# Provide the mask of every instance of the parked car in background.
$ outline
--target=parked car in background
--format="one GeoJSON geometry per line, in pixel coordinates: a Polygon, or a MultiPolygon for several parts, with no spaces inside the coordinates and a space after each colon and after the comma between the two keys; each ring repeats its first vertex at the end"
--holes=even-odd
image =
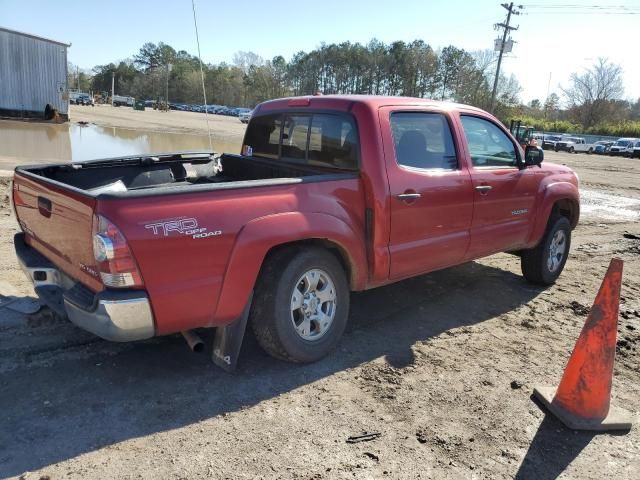
{"type": "Polygon", "coordinates": [[[251,118],[252,112],[253,111],[247,108],[243,108],[245,109],[240,109],[241,111],[239,115],[238,116],[241,123],[248,123],[251,118]]]}
{"type": "Polygon", "coordinates": [[[573,153],[577,151],[586,151],[586,142],[584,138],[576,137],[565,137],[555,143],[555,151],[566,151],[570,153],[573,153]]]}
{"type": "Polygon", "coordinates": [[[631,156],[633,158],[640,158],[640,141],[638,141],[634,144],[631,156]]]}
{"type": "Polygon", "coordinates": [[[73,104],[78,105],[89,105],[93,106],[94,104],[93,98],[87,93],[81,92],[71,92],[69,95],[69,103],[73,105],[73,104]]]}
{"type": "Polygon", "coordinates": [[[607,153],[614,142],[612,141],[599,141],[594,144],[594,153],[599,154],[603,154],[607,153]]]}
{"type": "Polygon", "coordinates": [[[633,149],[633,145],[640,139],[634,138],[620,138],[610,147],[609,151],[609,155],[614,156],[631,156],[633,149]]]}
{"type": "Polygon", "coordinates": [[[556,145],[556,142],[560,141],[563,137],[556,135],[545,135],[541,145],[543,149],[548,150],[554,150],[556,145]]]}
{"type": "Polygon", "coordinates": [[[128,106],[133,107],[133,106],[135,102],[135,98],[134,97],[124,96],[114,95],[112,99],[113,106],[128,106]]]}
{"type": "Polygon", "coordinates": [[[538,132],[534,132],[532,136],[532,138],[535,142],[535,146],[536,145],[541,147],[545,137],[546,136],[542,133],[538,132]]]}
{"type": "Polygon", "coordinates": [[[93,99],[90,95],[86,94],[79,96],[77,100],[77,104],[87,106],[95,106],[94,103],[93,99]]]}

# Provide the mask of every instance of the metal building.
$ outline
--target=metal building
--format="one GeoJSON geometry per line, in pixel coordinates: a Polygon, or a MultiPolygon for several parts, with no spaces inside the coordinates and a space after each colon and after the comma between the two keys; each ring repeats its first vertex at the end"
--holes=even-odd
{"type": "Polygon", "coordinates": [[[62,120],[68,120],[69,107],[67,81],[67,48],[71,45],[45,38],[0,27],[0,116],[53,119],[56,112],[62,120]]]}

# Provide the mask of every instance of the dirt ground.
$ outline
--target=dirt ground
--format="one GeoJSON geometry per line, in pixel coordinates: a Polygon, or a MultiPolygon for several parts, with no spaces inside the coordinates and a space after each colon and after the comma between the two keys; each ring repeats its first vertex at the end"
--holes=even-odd
{"type": "Polygon", "coordinates": [[[71,105],[70,122],[87,122],[109,127],[113,127],[183,133],[196,133],[207,134],[207,119],[212,133],[222,137],[236,136],[240,137],[244,134],[245,126],[236,117],[210,114],[205,117],[204,113],[176,111],[163,112],[148,108],[143,111],[135,111],[129,107],[112,107],[108,105],[97,105],[93,107],[71,105]]]}
{"type": "MultiPolygon", "coordinates": [[[[547,153],[546,160],[572,165],[581,175],[584,213],[574,236],[570,259],[557,284],[547,289],[533,286],[522,280],[518,257],[502,254],[353,296],[349,328],[336,353],[314,365],[296,366],[277,361],[264,354],[250,335],[245,340],[237,373],[228,375],[212,365],[208,354],[192,354],[179,335],[130,344],[104,342],[43,311],[28,316],[0,307],[0,477],[83,479],[87,478],[370,479],[388,478],[463,479],[638,479],[640,459],[640,240],[623,237],[624,233],[640,235],[640,161],[593,156],[547,153]],[[632,412],[636,426],[624,434],[598,434],[569,431],[530,399],[534,385],[556,385],[612,256],[625,260],[612,402],[632,412]],[[371,442],[347,443],[347,437],[374,432],[371,442]]],[[[13,255],[12,237],[18,228],[8,202],[8,178],[0,183],[0,295],[22,298],[34,296],[13,255]]]]}

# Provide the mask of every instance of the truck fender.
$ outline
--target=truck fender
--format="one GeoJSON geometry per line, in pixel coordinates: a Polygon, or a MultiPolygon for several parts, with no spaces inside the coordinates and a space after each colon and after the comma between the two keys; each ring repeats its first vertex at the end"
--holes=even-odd
{"type": "Polygon", "coordinates": [[[302,240],[319,239],[327,240],[337,245],[347,258],[351,272],[351,285],[353,289],[362,289],[366,282],[366,254],[363,234],[358,233],[344,221],[330,214],[307,212],[289,212],[258,218],[246,224],[239,232],[229,259],[225,273],[215,315],[216,323],[223,324],[237,318],[247,303],[267,253],[274,247],[302,240]]]}
{"type": "Polygon", "coordinates": [[[577,224],[579,219],[579,193],[578,189],[573,183],[564,181],[556,181],[544,185],[540,200],[536,218],[531,229],[527,244],[530,247],[537,245],[544,234],[546,227],[554,206],[557,202],[566,201],[571,205],[571,210],[569,219],[573,230],[577,224]]]}

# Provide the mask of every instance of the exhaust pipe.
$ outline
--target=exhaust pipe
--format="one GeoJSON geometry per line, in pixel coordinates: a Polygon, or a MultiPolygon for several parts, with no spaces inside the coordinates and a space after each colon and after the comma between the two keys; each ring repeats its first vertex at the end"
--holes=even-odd
{"type": "Polygon", "coordinates": [[[192,352],[201,353],[204,349],[204,343],[200,336],[194,332],[190,330],[191,331],[182,331],[181,333],[188,345],[192,352]]]}

